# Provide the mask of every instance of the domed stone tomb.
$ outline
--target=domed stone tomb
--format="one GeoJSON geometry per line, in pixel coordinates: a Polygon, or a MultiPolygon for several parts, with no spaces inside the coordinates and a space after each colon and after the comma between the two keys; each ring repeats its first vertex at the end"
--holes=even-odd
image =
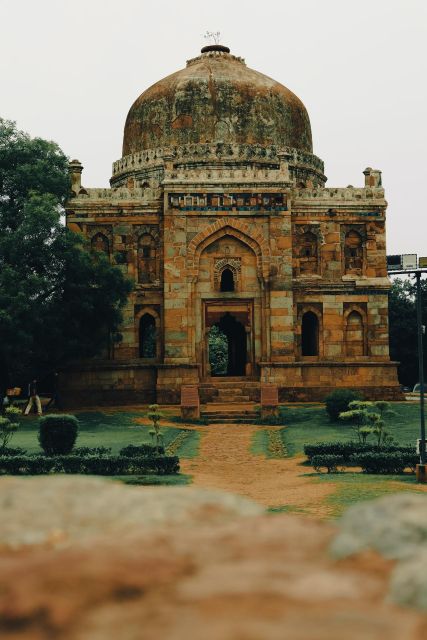
{"type": "Polygon", "coordinates": [[[251,68],[222,45],[211,45],[176,72],[145,90],[130,108],[125,125],[122,157],[114,162],[110,190],[82,187],[82,165],[75,159],[70,165],[73,195],[66,207],[68,226],[86,236],[94,253],[103,251],[136,283],[124,311],[121,342],[111,342],[100,356],[89,363],[77,363],[62,374],[62,394],[69,403],[147,402],[178,403],[182,386],[190,386],[204,404],[212,402],[259,402],[261,382],[277,386],[280,400],[320,400],[336,386],[357,389],[369,398],[400,398],[395,363],[390,361],[388,349],[388,287],[385,241],[386,204],[380,171],[367,168],[362,187],[326,188],[323,162],[313,152],[309,118],[303,103],[282,84],[251,68]]]}
{"type": "Polygon", "coordinates": [[[132,106],[126,120],[123,147],[123,156],[147,149],[192,143],[229,142],[253,144],[287,146],[312,153],[312,139],[309,118],[303,103],[286,87],[265,75],[247,67],[243,59],[230,54],[224,46],[207,46],[200,56],[188,61],[185,68],[161,80],[142,93],[132,106]]]}

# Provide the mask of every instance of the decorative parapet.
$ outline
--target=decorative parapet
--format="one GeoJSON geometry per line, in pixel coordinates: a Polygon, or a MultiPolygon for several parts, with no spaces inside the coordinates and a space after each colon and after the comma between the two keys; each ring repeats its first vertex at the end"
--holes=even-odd
{"type": "Polygon", "coordinates": [[[95,188],[85,189],[85,193],[81,193],[72,199],[72,206],[79,202],[85,202],[98,200],[118,201],[129,200],[138,201],[145,205],[161,198],[161,190],[158,188],[138,188],[130,189],[122,187],[117,189],[109,188],[95,188]]]}
{"type": "Polygon", "coordinates": [[[249,169],[256,169],[277,170],[286,163],[291,172],[298,169],[312,174],[322,185],[326,181],[323,162],[315,155],[292,148],[286,147],[279,149],[273,145],[266,146],[258,145],[222,143],[191,144],[178,146],[171,148],[167,147],[145,150],[122,158],[113,163],[113,175],[111,179],[112,186],[119,184],[129,176],[137,174],[142,177],[154,170],[160,171],[159,179],[166,163],[168,168],[185,171],[193,169],[210,167],[220,169],[229,167],[236,170],[249,169]]]}
{"type": "Polygon", "coordinates": [[[314,201],[319,200],[330,200],[334,201],[343,200],[343,201],[380,200],[385,205],[385,196],[384,189],[381,187],[372,188],[368,187],[357,188],[350,186],[345,188],[332,188],[310,189],[301,189],[293,191],[294,202],[301,200],[305,201],[310,200],[314,201]]]}

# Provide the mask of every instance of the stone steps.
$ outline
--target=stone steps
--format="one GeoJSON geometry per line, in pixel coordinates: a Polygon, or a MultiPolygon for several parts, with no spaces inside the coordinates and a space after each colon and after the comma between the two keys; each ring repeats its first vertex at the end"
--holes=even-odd
{"type": "Polygon", "coordinates": [[[219,379],[214,382],[204,382],[199,385],[199,393],[202,404],[214,403],[233,404],[246,404],[244,403],[259,401],[260,389],[260,385],[259,381],[243,378],[228,378],[224,380],[219,379]]]}
{"type": "Polygon", "coordinates": [[[254,408],[254,403],[249,403],[245,402],[244,404],[248,404],[248,407],[240,407],[232,408],[229,404],[225,403],[225,406],[220,404],[208,404],[201,412],[201,417],[207,419],[209,423],[220,424],[240,424],[251,423],[259,417],[259,415],[254,408]]]}

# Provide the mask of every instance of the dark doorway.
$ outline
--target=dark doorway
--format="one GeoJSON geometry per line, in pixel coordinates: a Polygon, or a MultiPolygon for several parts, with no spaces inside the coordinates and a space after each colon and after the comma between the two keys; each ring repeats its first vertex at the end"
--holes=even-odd
{"type": "Polygon", "coordinates": [[[139,335],[139,358],[156,358],[156,333],[155,320],[153,316],[147,313],[140,318],[139,335]]]}
{"type": "Polygon", "coordinates": [[[234,280],[233,273],[231,269],[226,268],[222,271],[221,276],[220,288],[221,292],[230,292],[234,291],[234,280]]]}
{"type": "Polygon", "coordinates": [[[246,335],[245,327],[228,312],[222,316],[220,320],[216,325],[220,333],[227,339],[227,364],[225,372],[221,373],[212,371],[212,375],[235,376],[244,376],[246,373],[246,360],[247,356],[246,335]]]}
{"type": "Polygon", "coordinates": [[[319,352],[319,324],[318,319],[315,313],[308,311],[302,316],[302,333],[301,338],[302,352],[302,356],[318,356],[319,352]]]}

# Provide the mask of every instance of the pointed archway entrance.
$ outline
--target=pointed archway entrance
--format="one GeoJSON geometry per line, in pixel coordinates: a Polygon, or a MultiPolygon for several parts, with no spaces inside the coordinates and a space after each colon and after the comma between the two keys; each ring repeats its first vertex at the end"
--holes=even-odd
{"type": "Polygon", "coordinates": [[[205,301],[205,318],[204,373],[205,377],[237,377],[252,376],[254,371],[253,354],[253,333],[252,329],[253,301],[229,301],[205,301]]]}
{"type": "Polygon", "coordinates": [[[222,376],[246,376],[247,344],[246,330],[242,323],[231,313],[227,311],[216,324],[211,327],[209,334],[208,348],[209,352],[209,361],[211,376],[217,377],[222,376]]]}

